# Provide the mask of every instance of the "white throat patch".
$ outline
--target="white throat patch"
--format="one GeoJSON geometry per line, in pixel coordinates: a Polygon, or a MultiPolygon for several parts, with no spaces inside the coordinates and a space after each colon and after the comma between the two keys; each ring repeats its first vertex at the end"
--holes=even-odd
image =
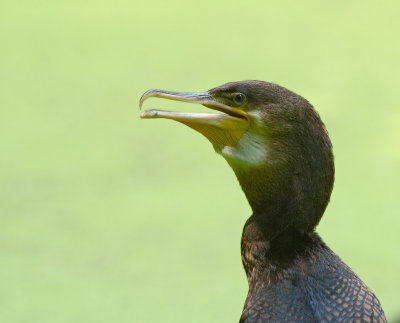
{"type": "Polygon", "coordinates": [[[262,136],[256,133],[246,132],[240,139],[236,146],[223,146],[219,153],[231,162],[238,162],[251,165],[258,165],[266,162],[268,152],[268,148],[262,136]]]}
{"type": "Polygon", "coordinates": [[[262,117],[256,110],[248,114],[251,118],[254,127],[249,128],[241,137],[236,146],[214,146],[216,152],[222,155],[230,164],[234,164],[238,163],[242,166],[256,166],[267,162],[267,157],[269,148],[265,141],[265,136],[262,132],[262,124],[260,120],[262,117]]]}

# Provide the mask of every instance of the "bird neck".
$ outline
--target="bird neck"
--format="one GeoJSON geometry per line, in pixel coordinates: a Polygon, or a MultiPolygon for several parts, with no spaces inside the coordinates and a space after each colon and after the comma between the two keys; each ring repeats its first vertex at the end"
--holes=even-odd
{"type": "Polygon", "coordinates": [[[253,215],[247,221],[243,231],[241,246],[242,261],[250,286],[260,281],[266,282],[270,284],[278,281],[285,269],[290,268],[295,265],[297,260],[302,259],[304,260],[311,255],[316,248],[323,246],[323,242],[315,232],[300,232],[295,228],[289,227],[268,240],[265,239],[264,234],[263,225],[258,217],[253,215]]]}
{"type": "Polygon", "coordinates": [[[300,232],[309,232],[313,230],[322,215],[328,201],[328,198],[318,203],[315,192],[305,185],[312,187],[318,185],[313,185],[310,180],[303,178],[304,174],[296,171],[282,168],[278,171],[267,167],[242,170],[243,169],[234,169],[234,170],[253,212],[251,219],[252,226],[257,226],[257,239],[260,239],[260,234],[263,240],[270,241],[280,234],[293,228],[300,232]]]}
{"type": "Polygon", "coordinates": [[[269,241],[292,227],[298,232],[312,232],[322,216],[329,201],[333,186],[334,178],[334,161],[329,139],[327,136],[314,145],[306,151],[298,151],[296,146],[288,147],[285,151],[294,153],[276,157],[271,153],[271,159],[262,165],[244,167],[240,164],[228,161],[233,169],[253,212],[252,218],[258,227],[259,233],[263,235],[264,240],[269,241]]]}

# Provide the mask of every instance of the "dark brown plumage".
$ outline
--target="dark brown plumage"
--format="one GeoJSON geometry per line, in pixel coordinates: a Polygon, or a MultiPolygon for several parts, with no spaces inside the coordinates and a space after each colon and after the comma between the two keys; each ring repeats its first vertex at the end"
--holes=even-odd
{"type": "Polygon", "coordinates": [[[253,213],[244,226],[241,245],[242,259],[249,283],[249,291],[240,321],[245,323],[262,322],[386,322],[386,318],[377,298],[349,267],[323,243],[314,230],[322,216],[329,201],[334,181],[334,164],[331,142],[319,115],[306,99],[280,86],[262,81],[245,81],[228,83],[204,93],[189,94],[152,90],[143,95],[141,102],[151,96],[201,103],[207,107],[225,112],[223,116],[182,114],[155,110],[146,112],[141,116],[145,118],[165,117],[179,121],[202,133],[210,140],[216,151],[225,158],[234,171],[252,209],[253,213]]]}

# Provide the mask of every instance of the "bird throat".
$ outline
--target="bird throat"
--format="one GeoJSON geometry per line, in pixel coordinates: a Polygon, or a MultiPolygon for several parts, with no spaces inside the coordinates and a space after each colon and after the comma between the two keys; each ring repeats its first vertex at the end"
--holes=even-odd
{"type": "Polygon", "coordinates": [[[239,164],[238,167],[252,167],[261,165],[267,162],[268,152],[268,147],[263,137],[256,133],[246,132],[241,137],[236,146],[224,146],[214,145],[216,152],[222,155],[228,162],[232,168],[236,166],[233,164],[239,164]]]}
{"type": "Polygon", "coordinates": [[[289,163],[276,161],[264,163],[261,167],[242,167],[234,163],[230,163],[252,209],[253,213],[247,221],[243,230],[241,247],[242,251],[242,259],[249,281],[256,274],[264,273],[272,268],[281,267],[291,264],[299,254],[303,254],[315,239],[314,228],[318,223],[328,203],[333,184],[334,170],[332,153],[328,152],[318,159],[315,164],[303,162],[300,158],[298,163],[293,161],[289,163]]]}

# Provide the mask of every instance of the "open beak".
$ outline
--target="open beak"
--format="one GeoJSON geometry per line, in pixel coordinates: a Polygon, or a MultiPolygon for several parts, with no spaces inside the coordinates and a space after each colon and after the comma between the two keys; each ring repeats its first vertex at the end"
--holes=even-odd
{"type": "Polygon", "coordinates": [[[139,104],[141,108],[144,101],[151,97],[156,97],[179,101],[195,103],[201,104],[208,108],[222,112],[224,114],[214,113],[198,113],[180,112],[157,110],[147,110],[142,113],[140,117],[145,119],[156,118],[162,118],[171,119],[182,123],[201,133],[214,143],[220,144],[226,146],[235,146],[243,134],[247,129],[249,125],[249,119],[247,114],[241,109],[232,107],[216,101],[208,92],[198,93],[179,93],[153,89],[146,92],[142,95],[139,104]]]}

